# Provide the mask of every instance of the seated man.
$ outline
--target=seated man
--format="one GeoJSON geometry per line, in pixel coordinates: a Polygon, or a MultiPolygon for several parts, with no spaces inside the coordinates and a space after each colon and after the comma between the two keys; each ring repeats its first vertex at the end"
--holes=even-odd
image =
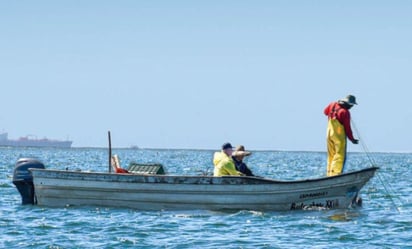
{"type": "Polygon", "coordinates": [[[238,171],[242,173],[247,176],[254,176],[254,175],[251,170],[247,167],[246,163],[243,162],[244,157],[251,155],[251,152],[247,151],[245,151],[245,149],[243,145],[238,145],[235,150],[232,154],[232,158],[234,162],[237,171],[238,171]]]}
{"type": "Polygon", "coordinates": [[[233,147],[230,143],[226,143],[222,145],[222,150],[219,152],[215,152],[213,162],[215,167],[214,168],[214,176],[220,176],[231,175],[238,176],[242,175],[242,173],[236,170],[234,163],[231,156],[233,151],[233,147]]]}

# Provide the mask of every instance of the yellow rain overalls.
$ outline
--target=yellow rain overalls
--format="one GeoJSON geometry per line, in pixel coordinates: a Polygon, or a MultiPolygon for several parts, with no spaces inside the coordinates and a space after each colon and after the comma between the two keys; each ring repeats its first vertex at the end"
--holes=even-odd
{"type": "Polygon", "coordinates": [[[328,151],[327,168],[327,176],[331,176],[338,175],[342,173],[346,158],[346,143],[347,143],[345,130],[343,125],[336,119],[331,118],[328,122],[327,135],[327,147],[328,151]]]}
{"type": "Polygon", "coordinates": [[[214,176],[218,176],[231,175],[239,176],[243,174],[239,172],[238,172],[235,167],[234,163],[231,157],[227,155],[222,151],[223,152],[215,152],[213,160],[214,166],[214,176]]]}
{"type": "Polygon", "coordinates": [[[346,155],[347,137],[352,141],[356,140],[353,137],[352,131],[350,125],[350,112],[335,101],[326,107],[323,113],[328,116],[327,139],[327,148],[328,152],[327,167],[327,176],[332,176],[342,174],[346,159],[346,155]]]}

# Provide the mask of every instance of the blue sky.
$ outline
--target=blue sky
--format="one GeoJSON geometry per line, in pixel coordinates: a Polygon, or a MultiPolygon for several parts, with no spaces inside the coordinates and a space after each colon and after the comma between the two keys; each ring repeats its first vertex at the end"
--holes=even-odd
{"type": "MultiPolygon", "coordinates": [[[[0,6],[0,79],[2,91],[0,121],[0,129],[9,132],[10,139],[34,133],[38,137],[74,140],[74,147],[107,147],[107,131],[111,130],[113,147],[127,147],[133,145],[149,148],[178,148],[217,149],[226,141],[243,145],[252,150],[306,150],[325,151],[326,118],[322,112],[326,105],[350,93],[357,97],[359,105],[350,110],[361,139],[370,151],[412,152],[411,134],[412,110],[410,106],[412,57],[412,1],[1,1],[0,6]]],[[[349,151],[363,151],[361,146],[349,145],[349,151]]]]}

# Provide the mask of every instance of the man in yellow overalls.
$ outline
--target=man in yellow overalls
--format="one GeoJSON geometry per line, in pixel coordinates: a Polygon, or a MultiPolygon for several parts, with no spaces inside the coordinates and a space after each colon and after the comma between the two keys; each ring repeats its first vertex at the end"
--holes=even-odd
{"type": "Polygon", "coordinates": [[[239,176],[243,175],[242,173],[236,170],[235,165],[232,158],[233,148],[231,144],[230,143],[226,143],[222,145],[222,149],[220,152],[216,152],[215,151],[213,160],[214,166],[214,176],[219,176],[230,175],[239,176]]]}
{"type": "Polygon", "coordinates": [[[324,114],[328,116],[327,139],[328,160],[327,161],[327,176],[331,176],[338,175],[342,173],[346,158],[346,144],[347,138],[354,144],[358,144],[358,140],[353,137],[352,131],[350,123],[350,114],[349,110],[355,105],[357,104],[355,96],[349,94],[347,97],[331,103],[324,109],[324,114]]]}

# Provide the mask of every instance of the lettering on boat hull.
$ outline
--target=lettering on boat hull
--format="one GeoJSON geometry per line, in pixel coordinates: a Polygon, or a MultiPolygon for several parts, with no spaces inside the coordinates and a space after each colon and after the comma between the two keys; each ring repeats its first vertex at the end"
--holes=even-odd
{"type": "Polygon", "coordinates": [[[301,194],[299,197],[299,199],[312,198],[316,197],[327,196],[328,194],[328,192],[326,191],[322,191],[324,192],[320,192],[305,194],[301,194]]]}
{"type": "Polygon", "coordinates": [[[305,210],[315,208],[328,208],[326,209],[338,208],[339,206],[339,200],[337,199],[333,200],[326,200],[322,202],[323,201],[308,203],[302,203],[304,202],[298,203],[292,203],[290,209],[291,210],[305,210]]]}

